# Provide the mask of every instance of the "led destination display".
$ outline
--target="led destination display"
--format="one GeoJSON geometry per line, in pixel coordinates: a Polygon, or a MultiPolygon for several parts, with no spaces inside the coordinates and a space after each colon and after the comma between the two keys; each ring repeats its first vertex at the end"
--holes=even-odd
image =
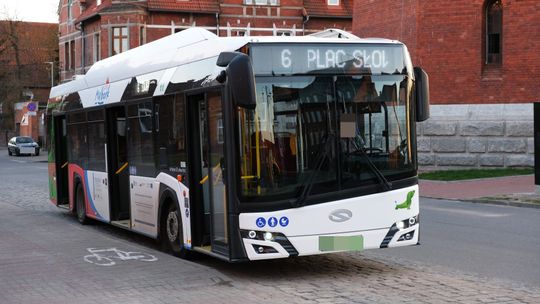
{"type": "Polygon", "coordinates": [[[317,73],[340,74],[362,73],[375,74],[405,74],[404,67],[403,45],[389,45],[343,44],[339,45],[309,44],[286,45],[272,44],[254,45],[251,50],[256,75],[284,75],[317,73]]]}

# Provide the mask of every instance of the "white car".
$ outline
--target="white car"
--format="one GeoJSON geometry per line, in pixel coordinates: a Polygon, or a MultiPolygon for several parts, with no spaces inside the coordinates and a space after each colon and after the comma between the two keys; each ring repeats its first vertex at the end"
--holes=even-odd
{"type": "Polygon", "coordinates": [[[40,148],[38,144],[30,137],[22,136],[18,136],[10,139],[8,143],[8,153],[10,156],[14,154],[18,156],[22,154],[33,154],[38,156],[40,152],[40,148]]]}

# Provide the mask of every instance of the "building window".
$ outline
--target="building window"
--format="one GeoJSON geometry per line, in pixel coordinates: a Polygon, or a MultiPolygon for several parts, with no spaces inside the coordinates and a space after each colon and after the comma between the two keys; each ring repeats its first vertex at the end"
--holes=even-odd
{"type": "Polygon", "coordinates": [[[485,27],[486,31],[485,41],[486,57],[486,64],[500,64],[502,61],[502,17],[503,13],[501,0],[489,0],[486,4],[486,15],[485,17],[486,23],[485,27]]]}
{"type": "Polygon", "coordinates": [[[115,55],[123,52],[128,50],[129,49],[128,42],[128,28],[126,27],[113,27],[113,54],[111,55],[115,55]]]}
{"type": "Polygon", "coordinates": [[[219,117],[217,121],[217,140],[218,144],[223,144],[224,142],[224,133],[223,122],[223,118],[221,117],[219,117]]]}
{"type": "Polygon", "coordinates": [[[75,70],[75,42],[74,40],[70,42],[70,62],[69,60],[70,66],[70,70],[75,70]]]}
{"type": "Polygon", "coordinates": [[[69,46],[69,42],[65,42],[64,45],[64,63],[63,67],[65,71],[68,71],[70,67],[70,59],[69,46]]]}
{"type": "Polygon", "coordinates": [[[146,43],[146,28],[143,26],[142,25],[139,29],[139,45],[142,45],[146,43]]]}
{"type": "Polygon", "coordinates": [[[72,15],[73,0],[68,0],[67,7],[67,20],[70,21],[71,21],[73,16],[72,15]]]}
{"type": "Polygon", "coordinates": [[[328,5],[333,6],[338,6],[339,4],[339,0],[328,0],[328,5]]]}
{"type": "Polygon", "coordinates": [[[279,0],[244,0],[244,4],[247,5],[270,5],[275,6],[279,5],[279,0]]]}
{"type": "Polygon", "coordinates": [[[99,33],[95,33],[93,36],[93,61],[94,63],[100,60],[100,51],[101,47],[100,46],[100,35],[99,33]]]}

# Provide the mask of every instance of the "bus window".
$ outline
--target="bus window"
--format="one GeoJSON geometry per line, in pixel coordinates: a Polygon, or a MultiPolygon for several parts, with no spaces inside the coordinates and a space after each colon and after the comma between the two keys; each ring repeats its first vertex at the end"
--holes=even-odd
{"type": "Polygon", "coordinates": [[[68,132],[68,158],[70,162],[79,166],[84,169],[88,168],[87,167],[88,148],[87,141],[87,134],[86,117],[85,113],[78,113],[74,114],[70,114],[68,117],[67,134],[68,132]]]}
{"type": "Polygon", "coordinates": [[[130,169],[130,174],[140,176],[154,176],[155,170],[155,166],[153,150],[152,125],[152,102],[148,100],[138,104],[128,106],[128,158],[130,169]]]}
{"type": "Polygon", "coordinates": [[[159,167],[175,173],[185,173],[187,158],[187,153],[185,147],[185,103],[183,95],[169,95],[154,99],[155,104],[156,118],[157,124],[160,128],[156,128],[156,135],[158,154],[160,156],[159,167]]]}

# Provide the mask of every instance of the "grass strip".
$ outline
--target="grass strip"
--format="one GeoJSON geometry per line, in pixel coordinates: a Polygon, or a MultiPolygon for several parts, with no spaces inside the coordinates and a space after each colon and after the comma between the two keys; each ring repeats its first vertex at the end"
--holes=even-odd
{"type": "Polygon", "coordinates": [[[419,174],[420,179],[430,180],[449,181],[464,180],[484,178],[502,177],[507,176],[525,175],[534,174],[534,168],[501,168],[499,169],[476,169],[454,170],[449,170],[426,172],[419,174]]]}

